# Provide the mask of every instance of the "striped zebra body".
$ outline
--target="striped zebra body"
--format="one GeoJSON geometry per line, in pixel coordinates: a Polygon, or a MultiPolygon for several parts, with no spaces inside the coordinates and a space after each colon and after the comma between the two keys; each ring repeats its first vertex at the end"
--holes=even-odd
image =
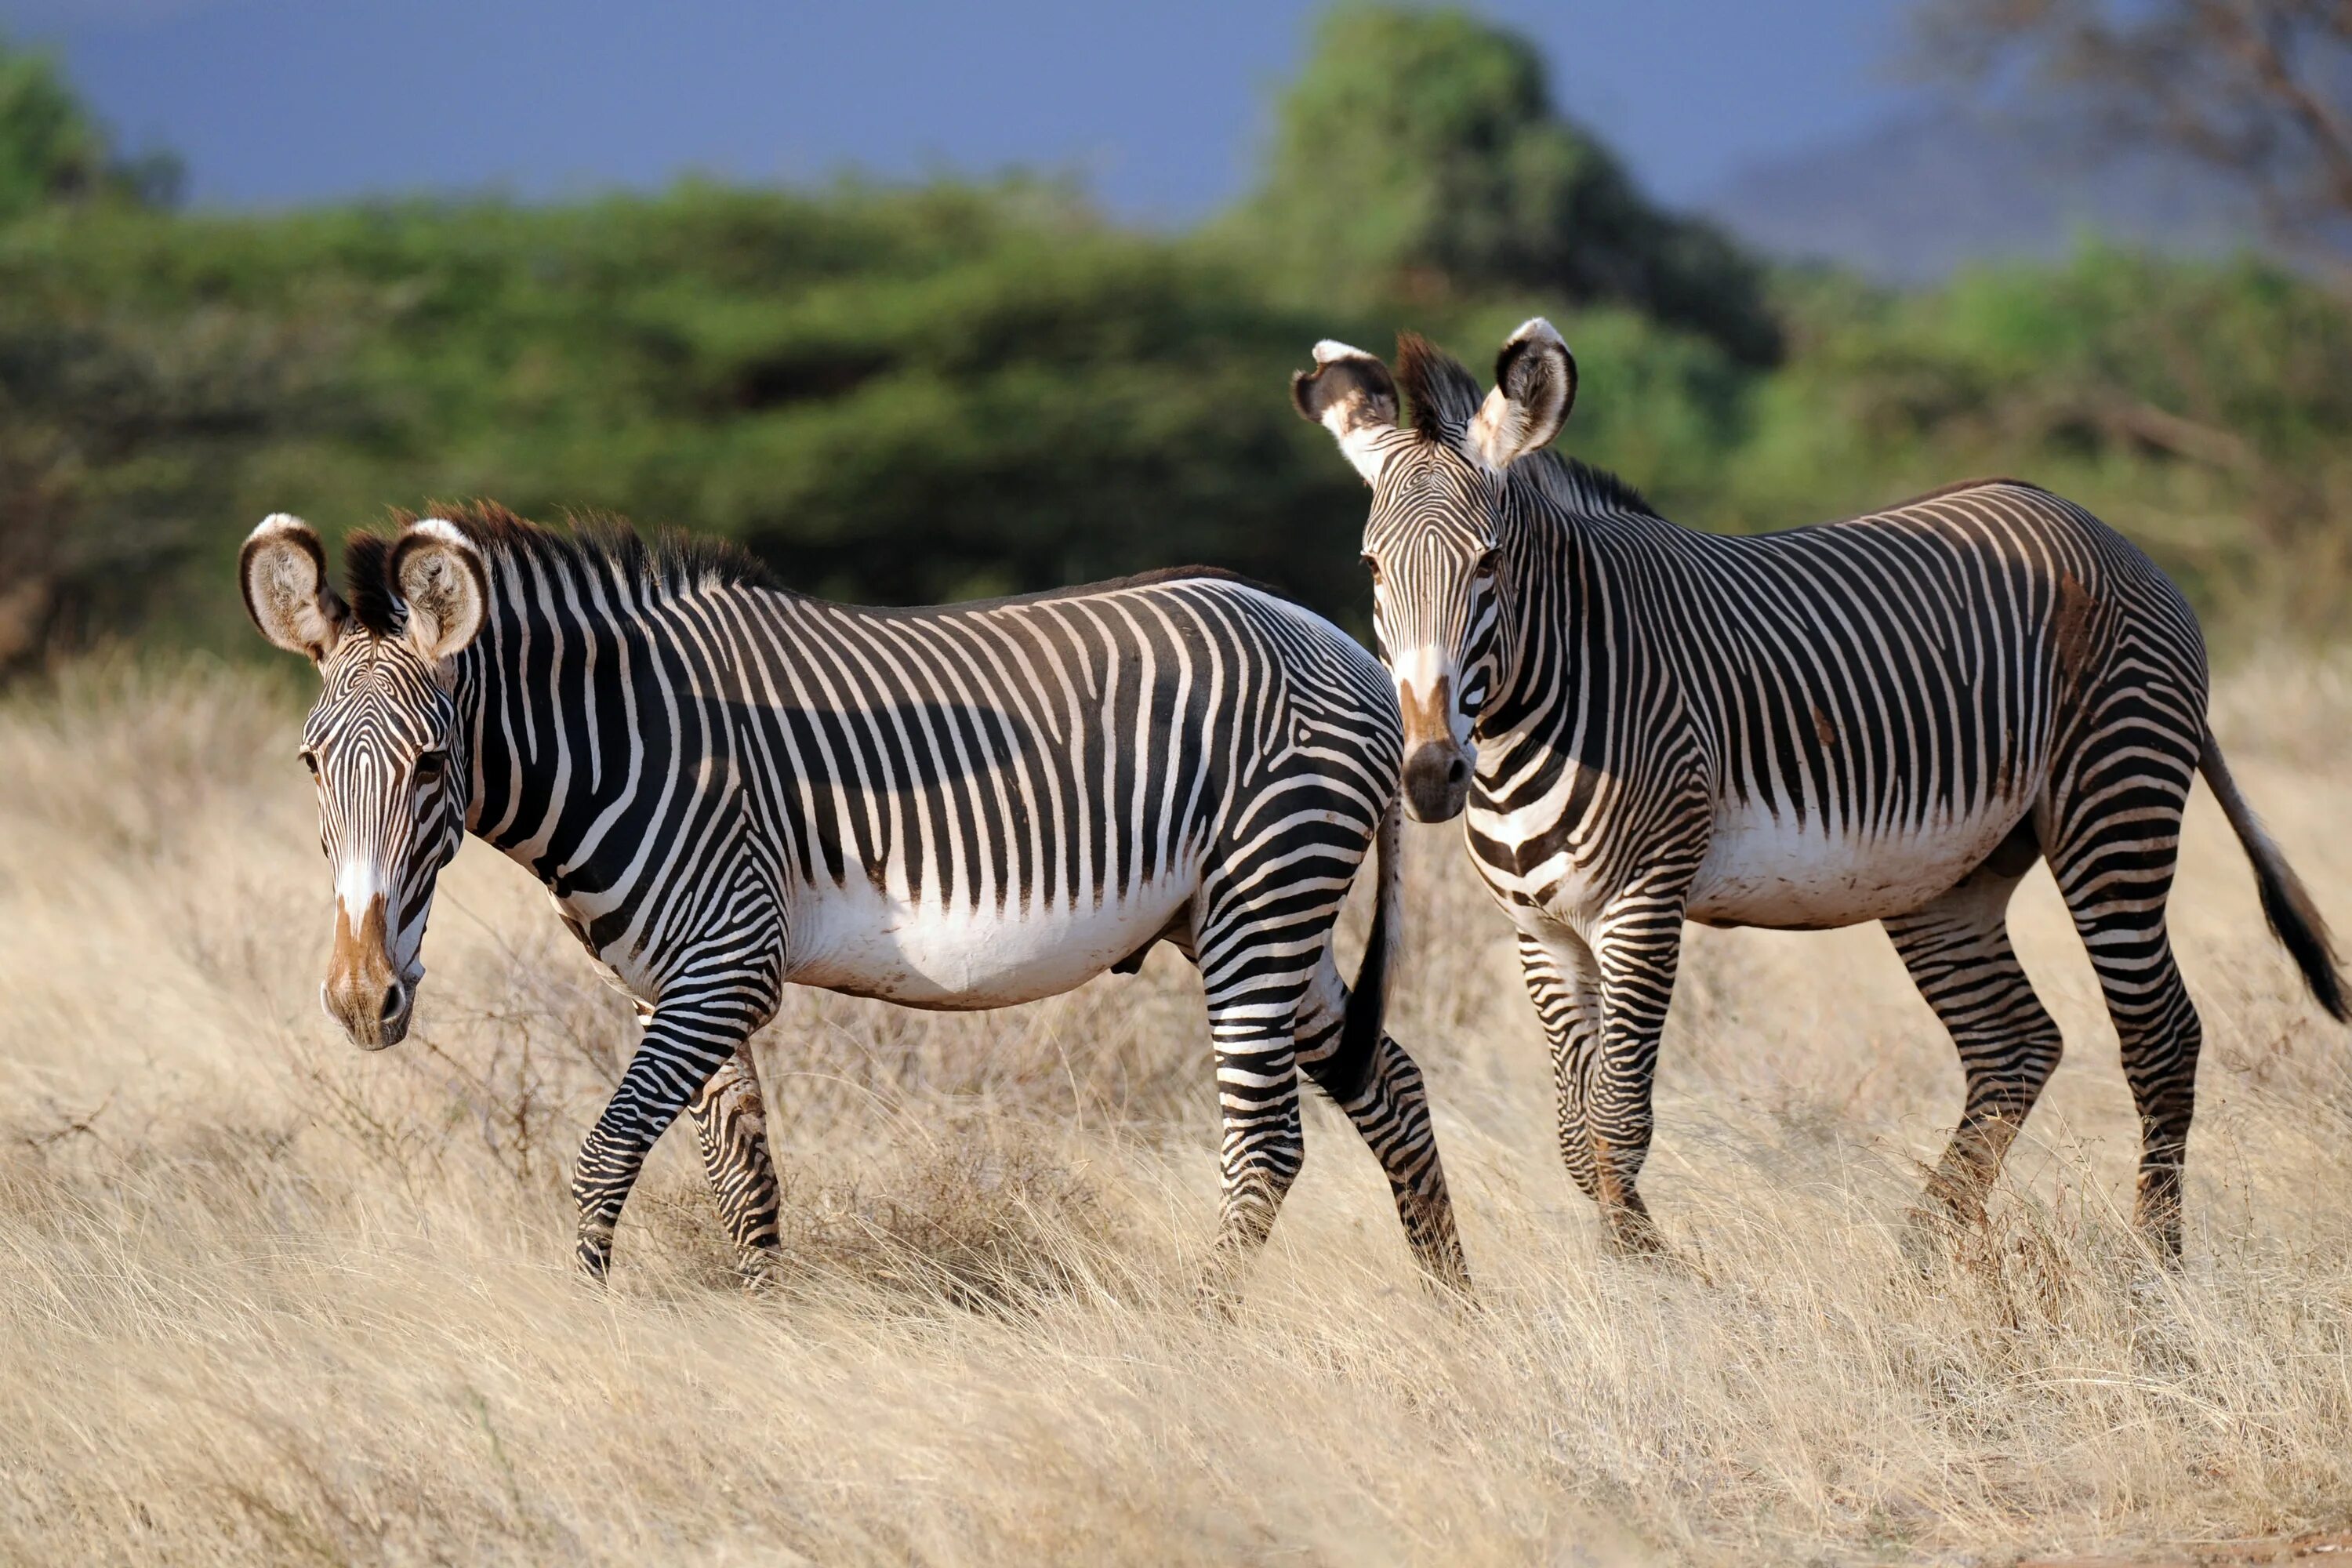
{"type": "Polygon", "coordinates": [[[2207,669],[2201,634],[2182,595],[2140,551],[2076,505],[2016,480],[1976,481],[1841,523],[1749,538],[1708,535],[1671,524],[1611,477],[1540,454],[1573,402],[1574,363],[1548,323],[1533,321],[1506,343],[1492,395],[1417,338],[1404,341],[1399,368],[1415,418],[1399,426],[1396,384],[1376,358],[1328,343],[1295,390],[1302,412],[1328,425],[1375,489],[1365,541],[1383,651],[1397,680],[1406,729],[1406,798],[1423,819],[1464,815],[1471,859],[1515,921],[1526,980],[1552,1046],[1562,1157],[1624,1247],[1658,1245],[1635,1181],[1650,1142],[1656,1048],[1672,995],[1685,921],[1811,930],[1878,920],[1958,1048],[1968,1085],[1962,1118],[1931,1183],[1929,1210],[1973,1220],[2009,1143],[2059,1058],[2060,1034],[2019,966],[2005,924],[2011,892],[2046,857],[2105,989],[2145,1131],[2137,1215],[2156,1247],[2178,1256],[2179,1191],[2201,1030],[2168,948],[2165,914],[2190,777],[2202,768],[2254,859],[2266,909],[2329,1012],[2346,1010],[2324,923],[2233,786],[2206,724],[2207,669]]]}
{"type": "Polygon", "coordinates": [[[894,612],[833,605],[779,590],[749,563],[710,550],[553,532],[483,508],[410,524],[395,542],[354,542],[350,605],[319,598],[310,626],[275,608],[324,557],[292,520],[272,519],[248,542],[246,573],[256,620],[284,647],[319,647],[324,690],[304,737],[319,764],[331,856],[344,821],[417,824],[408,860],[384,831],[390,864],[337,883],[383,894],[371,957],[367,906],[345,906],[327,999],[361,1044],[389,1044],[404,1032],[434,874],[469,831],[532,869],[574,934],[640,1005],[645,1037],[577,1162],[581,1264],[601,1276],[621,1206],[647,1152],[681,1110],[692,1110],[709,1174],[738,1242],[754,1256],[775,1243],[778,1199],[748,1039],[795,983],[929,1008],[992,1008],[1061,993],[1168,941],[1203,973],[1223,1120],[1222,1256],[1262,1241],[1303,1157],[1295,1086],[1299,1068],[1335,1096],[1383,1163],[1417,1256],[1440,1279],[1465,1279],[1417,1069],[1379,1022],[1394,918],[1394,845],[1385,854],[1375,936],[1355,993],[1340,983],[1329,941],[1340,904],[1375,838],[1393,837],[1400,750],[1392,687],[1376,663],[1330,625],[1259,588],[1207,573],[1181,573],[990,604],[894,612]],[[473,585],[476,624],[457,646],[420,646],[417,632],[459,617],[433,594],[473,585]],[[438,752],[447,759],[420,784],[413,762],[438,752]]]}

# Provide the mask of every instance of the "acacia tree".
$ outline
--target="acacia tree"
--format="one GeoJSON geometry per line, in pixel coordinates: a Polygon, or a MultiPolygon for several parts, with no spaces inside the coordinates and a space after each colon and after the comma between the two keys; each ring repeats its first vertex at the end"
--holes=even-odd
{"type": "Polygon", "coordinates": [[[126,200],[142,205],[166,205],[176,196],[181,171],[177,160],[165,153],[130,159],[119,157],[107,132],[44,54],[16,48],[0,38],[0,224],[58,202],[95,199],[126,200]]]}
{"type": "Polygon", "coordinates": [[[1934,71],[1995,91],[2021,82],[2083,97],[2114,133],[2162,142],[2246,183],[2259,197],[2277,238],[2294,247],[2341,237],[2352,227],[2352,0],[1928,0],[1919,18],[1922,60],[1934,71]]]}
{"type": "Polygon", "coordinates": [[[1712,338],[1749,363],[1775,360],[1780,342],[1757,266],[1710,224],[1662,211],[1646,197],[1606,144],[1555,108],[1542,59],[1530,41],[1461,10],[1351,3],[1334,5],[1318,21],[1310,61],[1277,103],[1276,133],[1260,185],[1233,222],[1256,252],[1318,300],[1442,302],[1508,289],[1629,304],[1660,320],[1712,338]]]}

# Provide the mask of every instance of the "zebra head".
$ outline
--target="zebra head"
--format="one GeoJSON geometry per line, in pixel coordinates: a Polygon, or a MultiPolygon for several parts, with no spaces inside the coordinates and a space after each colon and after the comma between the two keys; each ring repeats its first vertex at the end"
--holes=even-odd
{"type": "Polygon", "coordinates": [[[1374,622],[1380,650],[1397,684],[1404,730],[1404,790],[1409,809],[1420,821],[1446,821],[1462,811],[1477,756],[1474,740],[1481,710],[1501,683],[1507,472],[1513,461],[1549,444],[1566,420],[1577,384],[1573,357],[1549,321],[1534,318],[1512,333],[1497,360],[1496,388],[1483,397],[1464,368],[1415,334],[1400,335],[1398,379],[1376,356],[1332,341],[1315,345],[1316,369],[1293,376],[1293,398],[1302,416],[1325,425],[1374,492],[1362,548],[1374,584],[1374,622]],[[1411,403],[1412,424],[1399,426],[1399,378],[1411,403]]]}
{"type": "Polygon", "coordinates": [[[413,523],[396,541],[355,536],[347,558],[352,605],[326,584],[324,551],[316,533],[300,520],[278,513],[262,521],[244,544],[239,570],[248,613],[269,642],[313,659],[323,689],[304,724],[300,756],[315,778],[322,847],[334,872],[338,914],[321,1005],[362,1048],[381,1049],[404,1037],[423,970],[419,951],[438,870],[457,853],[464,830],[467,740],[457,722],[453,661],[484,624],[488,581],[479,550],[452,523],[433,518],[413,523]]]}

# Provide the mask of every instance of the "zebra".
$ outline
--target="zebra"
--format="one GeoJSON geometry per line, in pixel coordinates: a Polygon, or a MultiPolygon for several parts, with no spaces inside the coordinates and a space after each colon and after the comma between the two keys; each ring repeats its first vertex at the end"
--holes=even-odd
{"type": "Polygon", "coordinates": [[[1462,365],[1412,333],[1400,337],[1396,376],[1375,355],[1326,340],[1292,383],[1297,412],[1327,427],[1373,492],[1363,542],[1379,646],[1396,682],[1406,732],[1405,799],[1417,820],[1463,818],[1469,858],[1514,924],[1525,981],[1549,1043],[1560,1153],[1621,1250],[1663,1247],[1635,1183],[1652,1140],[1654,1077],[1686,922],[1812,931],[1877,920],[1958,1051],[1967,1086],[1960,1120],[1903,1235],[1916,1253],[1949,1223],[1978,1223],[2003,1156],[2061,1056],[2060,1032],[2021,968],[2005,923],[2011,893],[2045,858],[2097,973],[2142,1125],[2135,1225],[2163,1260],[2180,1257],[2180,1194],[2201,1029],[2168,944],[2165,912],[2190,775],[2202,772],[2252,861],[2269,922],[2329,1016],[2347,1019],[2346,995],[2326,924],[2232,779],[2207,721],[2208,671],[2200,626],[2179,592],[2141,551],[2077,505],[2016,479],[1973,480],[1843,522],[1746,538],[1707,534],[1670,523],[1614,476],[1542,452],[1566,421],[1578,384],[1574,358],[1553,326],[1536,318],[1505,342],[1487,395],[1462,365]]]}
{"type": "Polygon", "coordinates": [[[934,1009],[996,1008],[1069,990],[1108,968],[1132,973],[1157,942],[1180,949],[1202,974],[1222,1119],[1222,1211],[1205,1296],[1264,1241],[1303,1161],[1298,1070],[1339,1104],[1383,1167],[1417,1263],[1436,1282],[1469,1286],[1419,1068],[1382,1027],[1398,932],[1401,733],[1392,688],[1372,656],[1333,626],[1266,589],[1201,568],[1023,597],[903,611],[840,605],[784,590],[751,557],[707,540],[644,538],[618,522],[547,529],[485,502],[349,538],[344,595],[331,589],[318,533],[291,515],[268,517],[245,542],[239,571],[249,615],[268,642],[312,659],[323,685],[301,731],[337,901],[323,1007],[362,1048],[394,1046],[410,1027],[436,879],[469,832],[530,869],[604,973],[637,1001],[643,1037],[581,1148],[573,1174],[579,1268],[604,1279],[622,1205],[658,1136],[687,1110],[731,1238],[756,1279],[777,1260],[780,1202],[750,1041],[794,984],[934,1009]],[[1360,865],[1379,854],[1370,943],[1352,990],[1334,964],[1334,922],[1360,865]]]}

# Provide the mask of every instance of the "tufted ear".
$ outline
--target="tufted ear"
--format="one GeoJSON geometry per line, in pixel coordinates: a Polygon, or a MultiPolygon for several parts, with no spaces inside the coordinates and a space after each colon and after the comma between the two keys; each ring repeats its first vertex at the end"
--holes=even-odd
{"type": "Polygon", "coordinates": [[[389,580],[406,610],[404,636],[418,654],[436,664],[462,651],[478,633],[487,616],[488,589],[487,574],[478,547],[449,521],[431,517],[413,523],[394,545],[388,566],[389,580]]]}
{"type": "Polygon", "coordinates": [[[1375,484],[1386,458],[1386,447],[1377,437],[1395,428],[1400,404],[1394,382],[1386,365],[1377,357],[1332,340],[1324,340],[1314,346],[1315,370],[1294,373],[1292,387],[1293,403],[1304,418],[1322,424],[1333,433],[1343,453],[1369,484],[1375,484]]]}
{"type": "Polygon", "coordinates": [[[266,518],[248,536],[241,551],[239,573],[246,606],[257,629],[275,646],[322,663],[339,644],[349,624],[349,610],[326,582],[325,552],[318,535],[307,523],[290,514],[278,513],[266,518]]]}
{"type": "Polygon", "coordinates": [[[1550,443],[1563,426],[1573,403],[1578,381],[1574,359],[1559,332],[1543,318],[1534,318],[1522,324],[1505,343],[1496,363],[1496,384],[1470,424],[1464,442],[1468,455],[1492,471],[1500,472],[1513,461],[1550,443]]]}

